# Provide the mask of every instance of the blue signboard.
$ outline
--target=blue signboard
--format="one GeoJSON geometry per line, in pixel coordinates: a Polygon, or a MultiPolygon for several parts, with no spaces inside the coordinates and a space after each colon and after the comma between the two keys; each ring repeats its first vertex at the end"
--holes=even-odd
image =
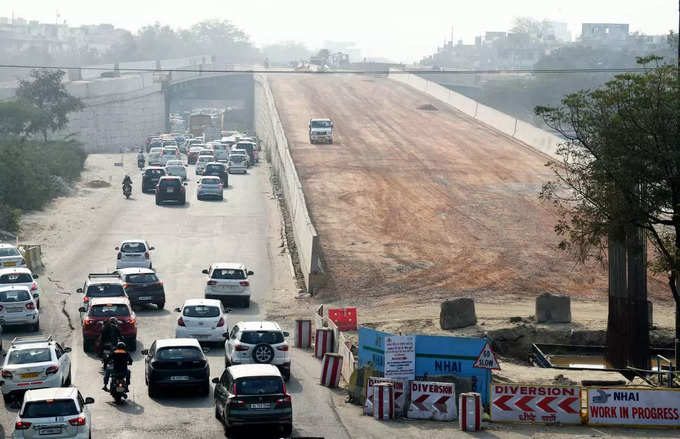
{"type": "Polygon", "coordinates": [[[358,351],[359,357],[358,362],[359,366],[372,365],[378,372],[384,372],[384,357],[385,345],[384,338],[393,334],[387,333],[360,326],[358,329],[359,343],[359,347],[358,351]]]}

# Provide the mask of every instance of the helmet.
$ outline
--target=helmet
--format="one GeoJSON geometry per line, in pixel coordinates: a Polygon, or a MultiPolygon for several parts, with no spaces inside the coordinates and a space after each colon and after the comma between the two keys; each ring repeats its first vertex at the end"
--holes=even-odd
{"type": "Polygon", "coordinates": [[[125,349],[126,347],[126,343],[121,341],[117,343],[117,348],[120,349],[125,349]]]}
{"type": "Polygon", "coordinates": [[[112,316],[113,317],[110,317],[108,321],[110,321],[108,322],[114,325],[117,325],[118,321],[117,318],[112,316]]]}

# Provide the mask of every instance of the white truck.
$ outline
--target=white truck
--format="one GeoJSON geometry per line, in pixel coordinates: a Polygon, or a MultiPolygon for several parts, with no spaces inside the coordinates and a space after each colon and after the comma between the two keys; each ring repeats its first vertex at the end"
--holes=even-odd
{"type": "Polygon", "coordinates": [[[324,142],[331,144],[333,143],[333,138],[332,133],[333,123],[330,119],[326,118],[319,118],[317,119],[310,119],[309,126],[309,135],[310,143],[315,144],[315,143],[324,142]]]}

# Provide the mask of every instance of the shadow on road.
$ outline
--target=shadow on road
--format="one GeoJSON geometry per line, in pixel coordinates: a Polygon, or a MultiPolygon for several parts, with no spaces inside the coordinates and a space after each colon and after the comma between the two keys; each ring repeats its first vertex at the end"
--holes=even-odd
{"type": "Polygon", "coordinates": [[[276,439],[290,437],[296,437],[295,433],[291,436],[284,436],[280,427],[276,426],[249,426],[247,427],[235,428],[226,435],[225,436],[232,439],[250,439],[254,438],[263,439],[276,439]]]}
{"type": "Polygon", "coordinates": [[[144,407],[131,400],[126,400],[120,404],[116,404],[114,400],[107,394],[110,399],[106,401],[107,405],[116,409],[120,412],[131,415],[142,415],[144,412],[144,407]]]}
{"type": "Polygon", "coordinates": [[[303,386],[301,381],[294,376],[293,377],[294,370],[292,370],[290,379],[286,382],[286,388],[287,392],[293,394],[302,393],[304,389],[304,386],[303,386]]]}
{"type": "Polygon", "coordinates": [[[160,405],[169,407],[190,408],[214,408],[214,403],[211,386],[211,391],[208,396],[199,396],[197,393],[198,388],[178,389],[166,389],[160,390],[160,396],[150,398],[160,405]]]}

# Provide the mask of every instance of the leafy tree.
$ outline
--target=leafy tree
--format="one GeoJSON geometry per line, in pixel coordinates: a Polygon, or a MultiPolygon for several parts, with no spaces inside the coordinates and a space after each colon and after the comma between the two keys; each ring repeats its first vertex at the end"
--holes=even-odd
{"type": "Polygon", "coordinates": [[[21,100],[32,105],[39,110],[39,115],[31,122],[35,130],[42,133],[44,141],[47,141],[48,132],[58,131],[67,125],[69,113],[82,110],[85,106],[80,99],[69,94],[62,83],[65,72],[61,70],[34,69],[31,73],[31,79],[19,81],[19,86],[16,92],[17,97],[21,100]]]}
{"type": "Polygon", "coordinates": [[[562,240],[560,248],[572,251],[581,263],[590,258],[604,260],[608,255],[610,267],[610,317],[608,329],[608,349],[621,356],[613,359],[619,366],[626,360],[634,365],[644,366],[648,361],[647,343],[646,284],[645,244],[648,239],[655,251],[649,268],[668,276],[668,284],[676,305],[676,337],[680,339],[680,295],[677,288],[680,277],[680,78],[678,68],[671,65],[660,65],[661,57],[646,57],[637,61],[648,69],[642,74],[620,74],[595,91],[582,91],[566,96],[559,107],[537,107],[535,111],[552,128],[558,131],[566,140],[557,153],[560,159],[549,163],[557,179],[544,185],[540,197],[553,203],[562,215],[555,228],[562,240]],[[618,315],[612,315],[612,306],[618,307],[618,315]]]}
{"type": "Polygon", "coordinates": [[[262,49],[263,56],[267,57],[272,64],[287,65],[291,62],[308,59],[312,53],[303,43],[291,41],[287,41],[285,42],[277,43],[265,46],[262,49]]]}
{"type": "Polygon", "coordinates": [[[0,134],[2,137],[15,136],[29,136],[34,133],[40,125],[42,116],[40,110],[34,106],[24,101],[19,100],[0,102],[0,134]]]}

